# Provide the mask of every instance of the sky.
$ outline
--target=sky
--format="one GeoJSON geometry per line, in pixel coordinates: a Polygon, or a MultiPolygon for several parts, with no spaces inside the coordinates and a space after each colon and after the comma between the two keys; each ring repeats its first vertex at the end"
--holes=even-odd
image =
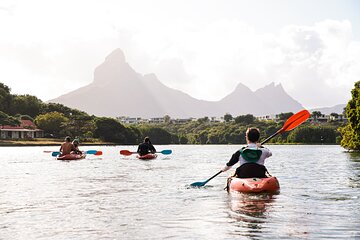
{"type": "Polygon", "coordinates": [[[240,82],[254,91],[271,83],[281,84],[287,93],[307,108],[326,107],[347,103],[351,98],[351,91],[355,82],[360,80],[360,1],[352,0],[138,0],[0,0],[0,80],[11,88],[13,94],[30,94],[46,101],[93,82],[94,69],[104,61],[106,56],[118,48],[122,49],[130,66],[141,74],[155,73],[160,81],[169,87],[178,89],[196,98],[206,100],[219,100],[234,90],[240,82]]]}

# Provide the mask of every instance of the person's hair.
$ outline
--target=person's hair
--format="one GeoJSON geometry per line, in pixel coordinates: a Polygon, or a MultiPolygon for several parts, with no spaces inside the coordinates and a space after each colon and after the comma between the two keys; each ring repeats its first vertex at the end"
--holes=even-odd
{"type": "Polygon", "coordinates": [[[150,142],[150,138],[149,137],[145,137],[144,140],[144,142],[150,142]]]}
{"type": "Polygon", "coordinates": [[[260,132],[258,128],[248,128],[246,132],[247,139],[251,142],[255,143],[256,141],[257,143],[260,137],[260,132]]]}
{"type": "Polygon", "coordinates": [[[66,136],[65,139],[66,142],[71,142],[71,140],[70,136],[66,136]]]}

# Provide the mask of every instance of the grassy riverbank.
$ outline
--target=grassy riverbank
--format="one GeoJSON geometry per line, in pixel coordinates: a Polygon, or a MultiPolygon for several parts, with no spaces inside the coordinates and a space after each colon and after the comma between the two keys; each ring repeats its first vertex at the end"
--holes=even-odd
{"type": "MultiPolygon", "coordinates": [[[[0,146],[58,146],[64,141],[63,139],[43,138],[39,138],[35,139],[6,139],[0,140],[0,146]]],[[[116,145],[115,143],[109,142],[105,142],[98,139],[91,139],[91,141],[87,141],[81,142],[82,147],[83,146],[100,145],[116,145]]]]}

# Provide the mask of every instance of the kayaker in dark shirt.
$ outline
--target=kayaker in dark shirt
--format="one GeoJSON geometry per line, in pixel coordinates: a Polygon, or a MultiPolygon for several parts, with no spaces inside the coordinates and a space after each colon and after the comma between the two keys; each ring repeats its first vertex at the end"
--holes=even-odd
{"type": "Polygon", "coordinates": [[[273,155],[270,150],[262,146],[258,143],[260,136],[260,131],[256,128],[248,128],[246,134],[246,138],[248,145],[239,150],[234,153],[229,161],[226,165],[222,170],[224,172],[230,169],[234,165],[238,162],[240,162],[240,166],[236,170],[235,176],[239,178],[263,178],[267,177],[266,175],[267,171],[264,165],[265,159],[273,155]]]}
{"type": "Polygon", "coordinates": [[[137,151],[137,153],[141,156],[151,153],[155,153],[156,151],[155,147],[152,144],[149,137],[145,137],[143,143],[139,144],[137,151]]]}

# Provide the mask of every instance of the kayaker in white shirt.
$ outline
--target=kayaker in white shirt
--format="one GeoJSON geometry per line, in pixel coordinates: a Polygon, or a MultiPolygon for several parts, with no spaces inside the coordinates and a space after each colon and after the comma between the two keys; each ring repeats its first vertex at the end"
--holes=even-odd
{"type": "Polygon", "coordinates": [[[258,142],[260,138],[260,134],[259,129],[255,128],[248,128],[246,132],[246,140],[248,145],[237,151],[233,154],[231,158],[226,165],[222,170],[224,172],[230,169],[234,165],[238,162],[240,162],[240,166],[236,170],[235,176],[241,178],[262,178],[267,177],[266,175],[267,171],[264,165],[266,157],[267,158],[273,155],[270,150],[260,145],[258,142]]]}

